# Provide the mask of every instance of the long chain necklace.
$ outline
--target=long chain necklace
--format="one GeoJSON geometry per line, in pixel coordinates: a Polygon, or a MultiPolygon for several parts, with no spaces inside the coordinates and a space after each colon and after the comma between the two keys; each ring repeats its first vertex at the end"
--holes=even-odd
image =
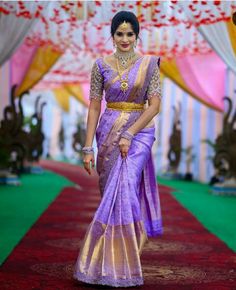
{"type": "Polygon", "coordinates": [[[128,80],[129,73],[131,69],[132,65],[131,63],[130,66],[130,67],[126,74],[126,75],[124,79],[122,79],[122,74],[120,70],[119,64],[119,60],[117,58],[116,62],[117,60],[117,69],[120,81],[120,87],[121,91],[125,92],[127,91],[129,87],[128,80]]]}

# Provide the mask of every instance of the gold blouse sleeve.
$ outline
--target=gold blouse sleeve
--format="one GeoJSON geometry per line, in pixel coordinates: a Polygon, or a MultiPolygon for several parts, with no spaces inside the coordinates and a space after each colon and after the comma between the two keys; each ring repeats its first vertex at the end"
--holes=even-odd
{"type": "Polygon", "coordinates": [[[157,64],[155,68],[149,84],[148,86],[147,93],[147,99],[149,99],[153,97],[156,97],[161,99],[162,97],[161,87],[160,82],[160,70],[159,65],[160,59],[159,57],[157,64]]]}
{"type": "Polygon", "coordinates": [[[104,83],[103,77],[100,72],[100,70],[96,61],[93,65],[91,73],[90,86],[90,94],[89,99],[95,99],[102,100],[103,95],[103,91],[104,83]]]}

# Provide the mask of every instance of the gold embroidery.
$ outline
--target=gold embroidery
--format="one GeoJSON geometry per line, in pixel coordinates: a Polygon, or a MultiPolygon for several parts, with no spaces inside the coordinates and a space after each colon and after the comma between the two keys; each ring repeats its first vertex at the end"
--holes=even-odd
{"type": "Polygon", "coordinates": [[[148,87],[147,94],[147,98],[150,99],[152,97],[157,97],[161,99],[161,94],[160,77],[160,71],[158,65],[157,65],[152,76],[148,87]]]}
{"type": "Polygon", "coordinates": [[[135,111],[144,110],[144,103],[139,104],[135,103],[123,102],[108,102],[107,104],[107,108],[112,109],[124,111],[128,112],[129,111],[135,111]]]}
{"type": "Polygon", "coordinates": [[[102,100],[103,92],[103,77],[100,72],[99,68],[96,62],[95,62],[92,68],[91,74],[90,91],[90,99],[95,99],[102,100]]]}

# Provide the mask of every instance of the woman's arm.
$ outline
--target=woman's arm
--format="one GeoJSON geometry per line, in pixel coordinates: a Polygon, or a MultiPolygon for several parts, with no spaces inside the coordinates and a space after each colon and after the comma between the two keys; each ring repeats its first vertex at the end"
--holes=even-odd
{"type": "Polygon", "coordinates": [[[98,65],[96,61],[92,68],[91,74],[90,89],[90,102],[87,120],[87,124],[86,139],[84,146],[84,150],[83,161],[85,170],[90,174],[91,174],[91,163],[93,168],[95,163],[94,159],[94,156],[92,148],[93,141],[98,122],[99,117],[101,112],[101,102],[103,94],[103,77],[101,73],[98,65]]]}
{"type": "Polygon", "coordinates": [[[87,120],[87,131],[86,136],[85,147],[90,147],[92,146],[95,133],[97,127],[98,121],[100,115],[101,109],[101,101],[96,99],[92,99],[90,103],[87,120]]]}
{"type": "MultiPolygon", "coordinates": [[[[148,123],[159,113],[161,100],[159,98],[153,97],[148,100],[149,105],[148,107],[138,119],[127,131],[133,135],[134,135],[144,128],[145,128],[148,123]]],[[[127,138],[121,138],[119,142],[119,144],[121,155],[123,158],[127,156],[129,148],[131,144],[131,141],[126,139],[127,138]]]]}
{"type": "Polygon", "coordinates": [[[149,105],[148,107],[139,118],[128,130],[130,133],[134,135],[144,128],[145,128],[148,123],[159,113],[160,109],[160,105],[161,101],[159,98],[153,97],[148,100],[149,105]]]}
{"type": "MultiPolygon", "coordinates": [[[[101,101],[97,99],[91,99],[91,100],[88,113],[87,122],[87,131],[86,136],[85,147],[92,147],[93,141],[99,118],[101,110],[101,101]]],[[[94,155],[93,153],[89,154],[84,154],[84,156],[83,161],[85,170],[91,175],[91,164],[94,169],[95,164],[94,155]]]]}

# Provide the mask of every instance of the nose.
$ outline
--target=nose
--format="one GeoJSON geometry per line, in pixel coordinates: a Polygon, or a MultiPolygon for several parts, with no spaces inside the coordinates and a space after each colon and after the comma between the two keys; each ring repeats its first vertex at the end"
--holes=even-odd
{"type": "Polygon", "coordinates": [[[124,34],[123,37],[122,41],[123,39],[123,42],[127,42],[128,38],[126,34],[124,34]]]}

